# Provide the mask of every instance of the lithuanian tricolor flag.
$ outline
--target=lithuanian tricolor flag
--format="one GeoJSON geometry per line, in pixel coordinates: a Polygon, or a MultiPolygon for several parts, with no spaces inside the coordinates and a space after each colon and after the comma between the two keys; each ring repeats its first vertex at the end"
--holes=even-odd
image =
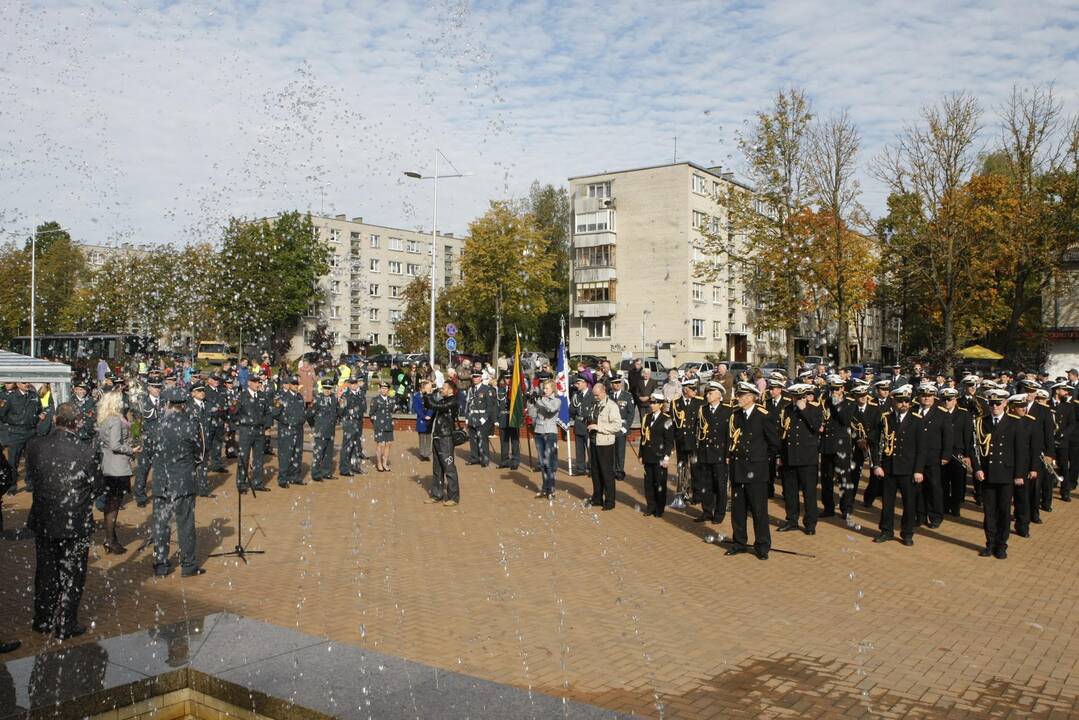
{"type": "Polygon", "coordinates": [[[509,427],[520,428],[524,423],[525,390],[521,385],[522,376],[520,360],[521,348],[519,335],[517,335],[513,361],[509,408],[509,417],[508,421],[509,427]]]}

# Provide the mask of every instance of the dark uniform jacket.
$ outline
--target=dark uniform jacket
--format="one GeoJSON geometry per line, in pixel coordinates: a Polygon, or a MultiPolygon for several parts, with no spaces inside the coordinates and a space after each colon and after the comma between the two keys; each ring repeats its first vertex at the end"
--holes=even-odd
{"type": "Polygon", "coordinates": [[[360,430],[367,410],[367,403],[364,391],[348,389],[341,396],[339,403],[341,410],[342,428],[348,432],[355,432],[360,430]]]}
{"type": "Polygon", "coordinates": [[[1040,457],[1044,443],[1041,433],[1041,422],[1028,414],[1018,418],[1021,422],[1019,423],[1021,439],[1025,449],[1027,462],[1025,469],[1027,473],[1037,470],[1041,475],[1041,468],[1040,457]]]}
{"type": "Polygon", "coordinates": [[[314,399],[313,403],[307,410],[307,421],[312,426],[314,436],[324,438],[333,436],[341,410],[337,399],[332,395],[319,394],[314,399]]]}
{"type": "Polygon", "coordinates": [[[395,403],[394,398],[380,395],[374,397],[371,402],[370,415],[375,432],[389,432],[393,427],[393,413],[395,409],[395,403]]]}
{"type": "Polygon", "coordinates": [[[871,399],[862,407],[855,400],[854,414],[851,420],[852,437],[856,442],[864,436],[865,444],[863,451],[872,461],[873,453],[877,449],[880,419],[882,412],[881,406],[871,399]]]}
{"type": "Polygon", "coordinates": [[[177,498],[195,494],[195,467],[201,460],[203,454],[204,438],[196,420],[184,410],[168,411],[159,419],[152,466],[153,478],[152,491],[153,497],[177,498]]]}
{"type": "Polygon", "coordinates": [[[205,401],[209,409],[210,418],[213,425],[219,426],[223,423],[224,417],[227,413],[229,402],[224,386],[220,386],[216,389],[207,384],[205,392],[205,401]]]}
{"type": "Polygon", "coordinates": [[[306,409],[304,399],[302,394],[290,391],[284,391],[279,394],[274,403],[273,416],[277,422],[279,434],[283,431],[295,433],[302,432],[302,427],[306,419],[306,409]]]}
{"type": "Polygon", "coordinates": [[[96,436],[96,403],[88,393],[83,399],[73,398],[72,401],[79,413],[80,423],[75,435],[83,442],[92,443],[96,436]]]}
{"type": "Polygon", "coordinates": [[[624,387],[620,392],[610,394],[610,399],[617,405],[620,416],[622,420],[622,427],[623,433],[627,433],[631,427],[633,418],[636,408],[636,401],[631,392],[624,387]]]}
{"type": "Polygon", "coordinates": [[[140,395],[136,403],[136,411],[141,421],[141,432],[142,436],[152,439],[155,437],[155,431],[161,416],[163,413],[164,401],[159,397],[154,401],[148,393],[140,395]]]}
{"type": "Polygon", "coordinates": [[[985,482],[992,484],[1009,484],[1020,478],[1026,478],[1029,466],[1029,448],[1027,437],[1022,431],[1023,426],[1028,424],[1021,418],[1006,412],[994,427],[991,414],[975,419],[976,451],[972,457],[972,468],[976,473],[979,469],[985,473],[985,482]]]}
{"type": "Polygon", "coordinates": [[[1037,452],[1033,457],[1035,461],[1039,459],[1042,453],[1051,457],[1055,454],[1054,439],[1056,429],[1051,408],[1046,405],[1036,401],[1028,407],[1027,417],[1033,418],[1037,423],[1038,427],[1035,440],[1037,452]]]}
{"type": "Polygon", "coordinates": [[[775,423],[770,419],[766,410],[755,404],[748,419],[741,407],[732,407],[729,422],[728,455],[731,465],[731,478],[733,482],[752,483],[764,483],[770,481],[767,465],[770,456],[779,454],[780,442],[775,423]]]}
{"type": "Polygon", "coordinates": [[[964,391],[958,398],[958,406],[962,408],[972,415],[972,419],[987,416],[990,412],[985,400],[975,395],[970,395],[964,391]]]}
{"type": "MultiPolygon", "coordinates": [[[[1055,442],[1056,447],[1065,452],[1071,447],[1075,446],[1076,441],[1071,438],[1079,432],[1077,411],[1079,405],[1069,399],[1062,402],[1054,402],[1052,406],[1056,417],[1057,431],[1055,442]]],[[[1060,456],[1063,453],[1058,452],[1055,456],[1060,463],[1060,456]]]]}
{"type": "Polygon", "coordinates": [[[698,462],[709,464],[722,463],[726,461],[728,443],[731,408],[721,403],[714,409],[704,401],[699,404],[696,423],[697,437],[697,456],[698,462]]]}
{"type": "Polygon", "coordinates": [[[958,406],[949,413],[946,410],[942,411],[949,415],[951,422],[952,439],[951,454],[954,462],[956,458],[972,458],[974,453],[974,419],[970,412],[958,406]]]}
{"type": "Polygon", "coordinates": [[[35,435],[42,410],[39,397],[35,392],[23,392],[16,389],[6,394],[5,402],[0,409],[0,421],[6,424],[6,432],[10,441],[23,441],[27,440],[35,435]]]}
{"type": "Polygon", "coordinates": [[[488,385],[483,383],[479,385],[473,385],[467,389],[465,409],[466,423],[471,428],[490,428],[496,422],[498,409],[495,389],[488,385]]]}
{"type": "Polygon", "coordinates": [[[456,394],[445,398],[439,393],[431,393],[424,396],[424,406],[433,413],[432,428],[432,440],[451,438],[457,426],[458,403],[456,394]]]}
{"type": "Polygon", "coordinates": [[[239,392],[234,406],[233,423],[241,427],[260,431],[269,427],[272,421],[271,409],[267,404],[265,396],[261,393],[252,394],[251,390],[244,390],[239,392]]]}
{"type": "Polygon", "coordinates": [[[665,458],[669,458],[674,450],[674,432],[672,419],[667,413],[663,412],[656,414],[649,412],[644,417],[641,427],[640,456],[641,461],[646,464],[658,464],[665,458]]]}
{"type": "Polygon", "coordinates": [[[96,473],[97,463],[93,446],[81,441],[72,433],[56,427],[49,435],[31,440],[27,447],[27,473],[34,491],[28,526],[35,534],[50,538],[85,538],[93,533],[92,501],[104,489],[96,473]]]}
{"type": "Polygon", "coordinates": [[[834,403],[830,391],[824,394],[822,405],[822,411],[826,417],[822,433],[821,446],[820,450],[822,454],[845,454],[849,455],[852,451],[852,441],[849,428],[854,415],[856,402],[845,397],[838,403],[834,403]]]}
{"type": "Polygon", "coordinates": [[[873,454],[875,466],[879,466],[887,473],[893,475],[910,475],[922,471],[926,463],[926,457],[922,427],[922,419],[912,411],[908,411],[902,421],[894,409],[882,413],[878,432],[879,444],[877,451],[873,454]]]}
{"type": "Polygon", "coordinates": [[[781,450],[779,456],[787,467],[816,465],[818,461],[820,429],[824,419],[819,405],[808,401],[805,409],[799,409],[796,403],[790,403],[782,408],[780,423],[781,450]]]}
{"type": "Polygon", "coordinates": [[[578,392],[571,398],[570,405],[570,415],[573,422],[574,433],[576,436],[587,437],[588,433],[587,426],[594,402],[594,397],[591,393],[587,391],[583,393],[578,392]]]}
{"type": "Polygon", "coordinates": [[[925,465],[940,465],[942,459],[950,459],[953,445],[952,428],[950,417],[935,404],[927,410],[920,408],[914,413],[921,418],[921,425],[925,458],[925,465]]]}
{"type": "Polygon", "coordinates": [[[696,397],[690,399],[683,395],[673,401],[671,411],[678,451],[682,453],[696,452],[697,446],[697,439],[698,435],[697,426],[699,415],[699,409],[704,401],[696,397]]]}
{"type": "Polygon", "coordinates": [[[204,400],[201,407],[193,397],[189,396],[186,405],[186,413],[197,422],[201,433],[204,439],[209,429],[210,423],[210,407],[204,400]]]}

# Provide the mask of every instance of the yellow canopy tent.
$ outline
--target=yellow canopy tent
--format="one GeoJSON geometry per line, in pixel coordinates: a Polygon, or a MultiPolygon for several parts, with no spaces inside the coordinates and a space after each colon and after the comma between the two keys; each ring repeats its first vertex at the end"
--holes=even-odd
{"type": "Polygon", "coordinates": [[[1003,356],[983,346],[975,344],[967,347],[958,352],[959,356],[968,359],[995,360],[1002,360],[1003,356]]]}

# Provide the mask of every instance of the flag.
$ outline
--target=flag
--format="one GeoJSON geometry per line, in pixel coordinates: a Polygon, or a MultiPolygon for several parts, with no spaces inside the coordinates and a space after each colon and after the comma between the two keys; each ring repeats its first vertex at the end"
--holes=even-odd
{"type": "Polygon", "coordinates": [[[556,388],[560,401],[559,422],[560,426],[564,429],[568,427],[570,420],[569,388],[568,365],[564,338],[561,338],[560,343],[556,366],[556,388]]]}
{"type": "Polygon", "coordinates": [[[521,350],[519,334],[516,340],[513,362],[513,366],[509,405],[509,416],[508,423],[509,427],[520,428],[524,423],[525,389],[521,385],[522,376],[520,360],[521,350]]]}

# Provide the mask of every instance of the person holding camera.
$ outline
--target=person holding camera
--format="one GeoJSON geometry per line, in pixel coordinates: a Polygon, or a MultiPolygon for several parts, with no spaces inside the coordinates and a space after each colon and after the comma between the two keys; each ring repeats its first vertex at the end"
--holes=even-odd
{"type": "Polygon", "coordinates": [[[456,506],[460,501],[458,473],[454,461],[455,435],[458,431],[457,422],[458,403],[456,386],[452,381],[446,380],[437,395],[433,392],[425,396],[424,401],[425,406],[432,415],[431,425],[433,460],[433,476],[429,497],[424,501],[428,504],[442,503],[446,506],[456,506]]]}
{"type": "Polygon", "coordinates": [[[556,393],[556,383],[552,380],[545,380],[542,386],[542,396],[531,400],[529,404],[529,413],[533,420],[533,425],[542,476],[542,488],[536,493],[535,498],[549,498],[553,496],[555,488],[555,472],[557,468],[557,421],[561,405],[556,393]]]}

